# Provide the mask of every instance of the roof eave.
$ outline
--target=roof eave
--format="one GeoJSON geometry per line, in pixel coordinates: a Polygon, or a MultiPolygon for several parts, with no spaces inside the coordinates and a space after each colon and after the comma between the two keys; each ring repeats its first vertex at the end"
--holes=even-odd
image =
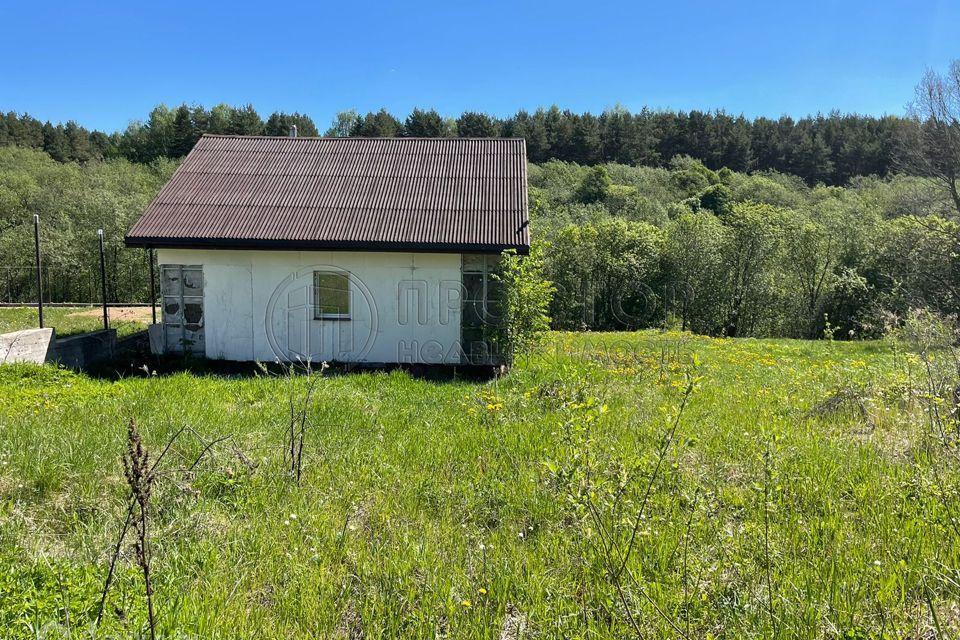
{"type": "Polygon", "coordinates": [[[529,244],[428,243],[422,242],[319,241],[315,240],[287,240],[220,238],[180,238],[133,236],[126,236],[124,240],[127,247],[134,248],[173,249],[271,250],[316,251],[345,251],[435,253],[478,253],[499,254],[506,250],[513,250],[522,255],[529,253],[529,244]]]}

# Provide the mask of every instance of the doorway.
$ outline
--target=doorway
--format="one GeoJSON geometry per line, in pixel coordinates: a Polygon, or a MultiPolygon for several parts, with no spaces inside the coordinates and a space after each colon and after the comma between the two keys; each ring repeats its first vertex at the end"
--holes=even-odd
{"type": "Polygon", "coordinates": [[[166,352],[205,355],[203,303],[203,273],[201,265],[161,265],[162,320],[164,336],[164,344],[166,352]]]}

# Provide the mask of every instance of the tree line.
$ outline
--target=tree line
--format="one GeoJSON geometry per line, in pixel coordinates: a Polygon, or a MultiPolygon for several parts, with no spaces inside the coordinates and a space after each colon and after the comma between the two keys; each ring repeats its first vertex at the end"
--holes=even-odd
{"type": "MultiPolygon", "coordinates": [[[[841,185],[857,175],[887,175],[896,165],[898,142],[916,123],[909,117],[889,116],[877,117],[837,113],[799,118],[749,118],[720,111],[629,111],[618,106],[598,114],[578,113],[553,107],[499,118],[478,112],[465,112],[454,118],[445,118],[434,110],[414,109],[404,120],[384,110],[362,114],[352,111],[339,112],[323,135],[381,137],[521,137],[526,140],[529,160],[536,163],[557,160],[589,165],[608,163],[664,167],[676,156],[690,156],[714,171],[724,167],[741,172],[770,170],[797,175],[809,184],[841,185]]],[[[274,112],[265,121],[250,104],[239,108],[221,104],[209,109],[184,104],[172,109],[160,104],[142,121],[132,122],[123,132],[90,131],[73,122],[54,125],[14,111],[0,116],[0,144],[41,149],[60,162],[122,157],[135,162],[150,162],[160,157],[177,158],[186,154],[202,134],[287,135],[292,124],[297,126],[299,135],[315,136],[320,133],[314,121],[306,114],[274,112]]]]}
{"type": "Polygon", "coordinates": [[[123,158],[133,162],[148,163],[160,158],[176,159],[185,156],[203,134],[260,135],[288,135],[292,125],[296,125],[300,135],[318,136],[317,128],[308,116],[298,113],[273,112],[265,122],[251,105],[238,108],[223,104],[208,110],[199,105],[191,107],[183,104],[173,110],[162,104],[152,110],[146,121],[134,121],[122,132],[106,133],[99,131],[90,131],[71,121],[64,125],[42,122],[28,114],[7,113],[0,115],[0,146],[9,145],[42,150],[59,162],[86,162],[92,160],[123,158]]]}

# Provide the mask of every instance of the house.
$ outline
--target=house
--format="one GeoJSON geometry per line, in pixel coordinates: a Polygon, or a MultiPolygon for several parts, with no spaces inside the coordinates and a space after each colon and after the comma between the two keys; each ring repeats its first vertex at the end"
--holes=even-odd
{"type": "Polygon", "coordinates": [[[127,246],[154,249],[159,269],[162,323],[153,329],[155,351],[185,352],[234,361],[314,360],[368,363],[486,364],[497,359],[490,351],[489,338],[498,314],[491,271],[506,248],[525,254],[529,248],[526,151],[523,139],[323,138],[204,135],[125,237],[127,246]]]}

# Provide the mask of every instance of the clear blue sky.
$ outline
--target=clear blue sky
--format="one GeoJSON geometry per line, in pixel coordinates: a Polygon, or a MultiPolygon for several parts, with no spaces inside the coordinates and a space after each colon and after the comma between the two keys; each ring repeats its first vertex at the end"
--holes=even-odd
{"type": "Polygon", "coordinates": [[[717,109],[754,116],[802,115],[835,109],[868,114],[901,114],[925,68],[941,70],[960,53],[960,3],[948,0],[851,2],[699,1],[555,2],[448,1],[372,3],[362,2],[247,3],[242,0],[217,6],[203,2],[54,2],[5,2],[0,50],[0,110],[26,111],[44,120],[75,120],[86,127],[115,130],[144,117],[156,103],[253,104],[264,117],[274,110],[307,112],[324,130],[336,111],[355,107],[362,112],[384,107],[403,118],[413,107],[435,108],[446,116],[473,109],[499,115],[554,104],[577,111],[599,111],[618,103],[628,108],[717,109]]]}

